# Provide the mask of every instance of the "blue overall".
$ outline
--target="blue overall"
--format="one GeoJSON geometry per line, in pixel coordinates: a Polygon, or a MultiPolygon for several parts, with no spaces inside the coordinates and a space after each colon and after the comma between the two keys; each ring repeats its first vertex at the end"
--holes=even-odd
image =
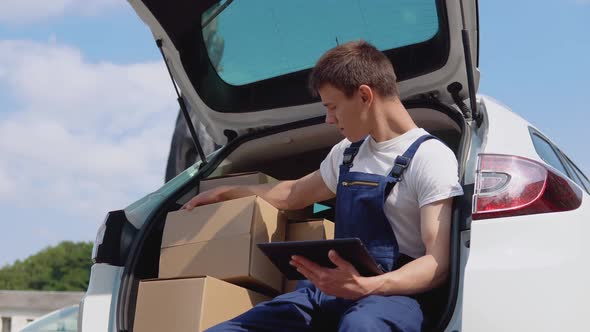
{"type": "MultiPolygon", "coordinates": [[[[357,300],[348,300],[324,294],[308,281],[300,281],[296,291],[281,295],[270,301],[261,303],[242,315],[213,327],[207,331],[343,331],[421,331],[424,318],[420,303],[416,297],[371,295],[357,300]]],[[[343,163],[340,167],[336,203],[336,221],[335,238],[357,237],[362,240],[372,256],[385,272],[392,271],[410,260],[407,256],[400,254],[397,241],[389,222],[384,213],[384,203],[395,184],[401,180],[402,173],[409,164],[421,143],[435,137],[426,135],[417,139],[402,156],[397,157],[391,172],[387,176],[350,171],[357,152],[363,141],[353,143],[345,150],[343,163]]]]}

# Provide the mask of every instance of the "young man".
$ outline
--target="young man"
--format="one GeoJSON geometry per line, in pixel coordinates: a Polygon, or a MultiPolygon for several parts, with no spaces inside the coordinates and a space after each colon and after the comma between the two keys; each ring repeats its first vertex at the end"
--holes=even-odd
{"type": "Polygon", "coordinates": [[[313,93],[318,94],[327,110],[326,122],[339,128],[346,139],[335,145],[318,170],[298,180],[253,186],[233,186],[221,187],[199,194],[183,207],[191,210],[195,206],[251,195],[258,195],[280,209],[296,209],[336,197],[336,237],[360,237],[375,259],[387,273],[373,277],[362,277],[351,264],[332,252],[328,255],[337,267],[332,269],[319,266],[303,257],[293,257],[291,262],[309,281],[300,284],[297,290],[260,304],[248,312],[214,327],[209,331],[293,331],[318,330],[359,331],[420,331],[424,318],[418,295],[440,286],[446,280],[448,272],[451,207],[451,197],[463,194],[457,175],[457,161],[452,151],[415,124],[399,99],[393,67],[385,55],[365,41],[345,43],[330,50],[321,57],[311,73],[310,86],[313,93]]]}

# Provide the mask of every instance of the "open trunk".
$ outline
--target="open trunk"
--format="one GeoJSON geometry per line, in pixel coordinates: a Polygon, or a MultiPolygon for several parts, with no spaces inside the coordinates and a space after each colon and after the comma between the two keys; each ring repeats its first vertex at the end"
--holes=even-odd
{"type": "MultiPolygon", "coordinates": [[[[338,131],[325,124],[322,118],[315,118],[273,128],[241,137],[233,141],[217,153],[190,182],[170,198],[152,218],[146,222],[139,235],[140,239],[131,251],[123,276],[118,300],[117,331],[130,331],[133,327],[138,285],[140,280],[158,277],[160,247],[167,212],[176,210],[197,193],[197,182],[202,178],[246,171],[259,171],[281,180],[296,179],[318,169],[320,163],[334,145],[342,139],[338,131]]],[[[463,160],[469,148],[469,131],[465,120],[457,110],[434,101],[409,102],[406,105],[415,122],[421,127],[438,137],[454,151],[459,161],[463,160]]],[[[431,326],[431,330],[444,330],[454,310],[458,289],[459,263],[459,237],[461,221],[465,218],[462,212],[470,206],[469,198],[456,198],[453,219],[451,254],[452,259],[450,280],[447,286],[446,295],[433,300],[438,309],[439,315],[431,326]]],[[[330,209],[323,212],[321,216],[333,220],[333,214],[330,209]]],[[[330,207],[334,202],[322,202],[330,207]]],[[[460,161],[460,174],[463,166],[460,161]]]]}

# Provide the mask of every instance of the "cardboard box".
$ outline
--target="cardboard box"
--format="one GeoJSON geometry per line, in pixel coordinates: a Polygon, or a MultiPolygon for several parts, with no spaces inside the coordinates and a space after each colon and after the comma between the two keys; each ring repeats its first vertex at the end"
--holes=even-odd
{"type": "MultiPolygon", "coordinates": [[[[231,174],[220,177],[207,178],[202,180],[201,179],[199,192],[203,192],[220,186],[229,185],[254,185],[278,182],[279,180],[260,172],[249,172],[247,173],[239,173],[231,174]]],[[[297,220],[305,220],[311,218],[313,215],[313,204],[300,210],[285,210],[283,211],[286,215],[288,219],[297,220]]]]}
{"type": "Polygon", "coordinates": [[[220,186],[227,185],[252,185],[269,183],[273,182],[277,182],[277,180],[263,173],[257,172],[251,173],[241,173],[231,174],[221,177],[217,177],[205,179],[201,180],[199,192],[203,192],[220,186]]]}
{"type": "Polygon", "coordinates": [[[325,219],[320,220],[316,220],[298,221],[294,222],[290,221],[287,227],[286,241],[294,241],[315,240],[334,239],[334,228],[335,226],[333,222],[325,219]]]}
{"type": "Polygon", "coordinates": [[[207,276],[196,278],[157,280],[151,280],[141,281],[139,285],[133,331],[138,332],[158,332],[167,331],[186,332],[202,331],[219,323],[235,317],[248,310],[258,303],[271,299],[253,291],[207,276]]]}
{"type": "MultiPolygon", "coordinates": [[[[311,220],[303,222],[290,222],[287,226],[287,234],[286,241],[292,241],[317,240],[334,239],[334,223],[328,220],[322,219],[324,220],[311,220]]],[[[297,280],[292,280],[284,279],[283,286],[283,292],[285,293],[290,292],[295,290],[297,284],[297,280]]]]}
{"type": "Polygon", "coordinates": [[[304,208],[296,210],[283,210],[289,220],[298,221],[304,221],[308,220],[313,217],[314,210],[314,206],[313,204],[304,208]]]}
{"type": "Polygon", "coordinates": [[[191,211],[181,210],[168,213],[161,244],[159,278],[171,278],[207,275],[227,281],[265,293],[281,292],[282,286],[282,274],[260,250],[255,244],[260,243],[285,241],[286,217],[267,202],[256,196],[252,196],[198,207],[191,211]]]}

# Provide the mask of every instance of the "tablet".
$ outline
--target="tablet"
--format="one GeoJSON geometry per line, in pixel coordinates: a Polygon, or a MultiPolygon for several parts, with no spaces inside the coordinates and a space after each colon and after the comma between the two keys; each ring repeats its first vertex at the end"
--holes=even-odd
{"type": "Polygon", "coordinates": [[[282,242],[262,243],[256,244],[263,252],[288,279],[293,280],[300,280],[306,278],[296,270],[296,268],[289,264],[292,255],[298,255],[306,258],[321,266],[333,268],[337,267],[331,261],[328,256],[329,250],[333,249],[344,259],[351,263],[362,276],[374,276],[384,273],[372,258],[360,239],[356,238],[345,238],[341,239],[310,241],[296,241],[282,242]]]}

